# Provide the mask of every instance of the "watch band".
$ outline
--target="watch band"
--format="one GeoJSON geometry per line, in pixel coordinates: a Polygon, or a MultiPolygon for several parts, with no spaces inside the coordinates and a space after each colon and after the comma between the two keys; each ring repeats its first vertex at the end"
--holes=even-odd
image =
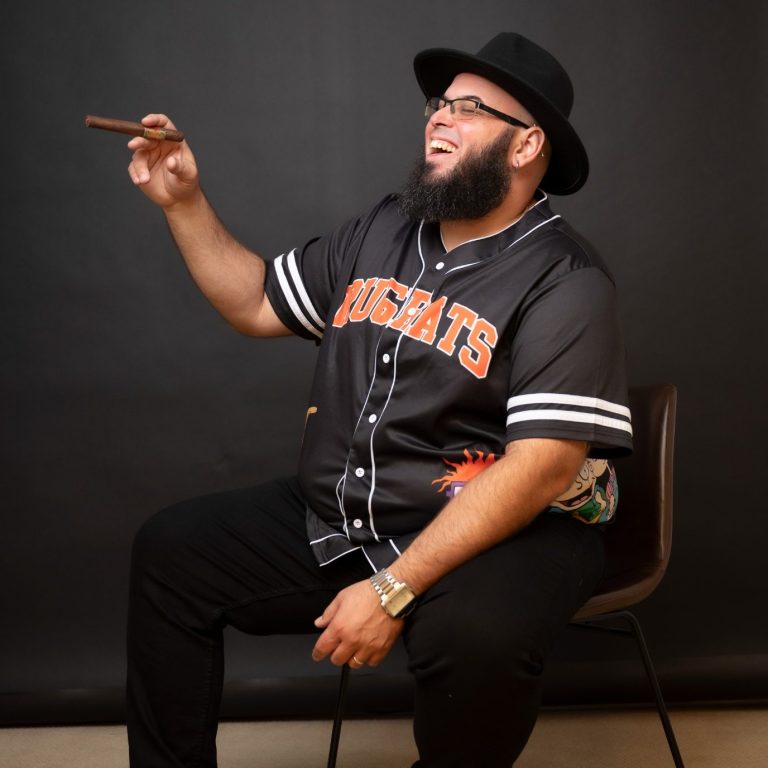
{"type": "Polygon", "coordinates": [[[370,577],[371,584],[379,596],[382,607],[389,615],[395,618],[400,618],[411,612],[415,606],[416,596],[405,582],[399,582],[384,569],[370,577]]]}
{"type": "Polygon", "coordinates": [[[374,588],[381,598],[388,596],[392,592],[400,585],[388,571],[382,569],[369,578],[374,588]]]}

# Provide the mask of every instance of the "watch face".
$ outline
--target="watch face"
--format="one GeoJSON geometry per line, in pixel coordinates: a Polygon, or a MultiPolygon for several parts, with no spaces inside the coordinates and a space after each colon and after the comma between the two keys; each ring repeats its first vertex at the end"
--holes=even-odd
{"type": "Polygon", "coordinates": [[[388,613],[392,616],[397,618],[407,614],[415,601],[415,596],[408,587],[404,586],[389,596],[384,606],[388,613]]]}

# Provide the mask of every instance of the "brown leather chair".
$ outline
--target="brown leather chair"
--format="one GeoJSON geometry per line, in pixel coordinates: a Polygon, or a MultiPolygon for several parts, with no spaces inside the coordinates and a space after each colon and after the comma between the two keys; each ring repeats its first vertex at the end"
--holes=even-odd
{"type": "Polygon", "coordinates": [[[604,576],[596,592],[574,617],[571,626],[622,634],[634,637],[638,645],[676,768],[684,768],[682,760],[651,659],[637,618],[627,609],[649,596],[659,584],[666,570],[671,550],[672,529],[673,455],[677,391],[675,386],[666,384],[630,388],[629,394],[634,436],[634,451],[632,456],[615,461],[619,485],[619,502],[615,521],[606,526],[606,566],[604,576]]]}
{"type": "Polygon", "coordinates": [[[598,590],[573,618],[577,621],[633,606],[649,596],[660,582],[666,570],[670,554],[672,534],[672,480],[676,398],[676,388],[671,384],[630,388],[629,395],[634,437],[634,452],[630,457],[614,460],[619,484],[619,503],[615,521],[606,526],[606,570],[598,590]]]}
{"type": "MultiPolygon", "coordinates": [[[[671,548],[672,528],[672,474],[677,388],[668,384],[630,388],[629,394],[634,436],[634,451],[632,456],[615,461],[619,483],[619,503],[615,521],[606,526],[606,567],[604,576],[596,592],[574,617],[570,626],[631,636],[637,641],[676,768],[684,768],[655,672],[639,623],[634,615],[626,609],[648,597],[659,584],[666,570],[671,548]]],[[[327,768],[335,768],[349,668],[343,666],[327,768]]]]}

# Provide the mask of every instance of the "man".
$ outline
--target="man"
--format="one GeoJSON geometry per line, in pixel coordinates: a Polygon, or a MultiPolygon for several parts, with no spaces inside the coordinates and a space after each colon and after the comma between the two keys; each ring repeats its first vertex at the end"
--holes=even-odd
{"type": "MultiPolygon", "coordinates": [[[[132,766],[213,766],[222,675],[221,632],[227,623],[254,634],[320,631],[312,657],[357,667],[378,665],[402,633],[416,685],[415,732],[421,766],[510,766],[523,749],[536,718],[544,656],[553,638],[594,589],[603,568],[600,527],[585,525],[569,488],[589,460],[629,452],[631,432],[612,282],[601,260],[548,206],[547,191],[567,195],[582,187],[588,172],[586,152],[568,120],[572,99],[570,79],[553,56],[518,34],[500,34],[475,56],[451,50],[425,50],[414,60],[417,78],[428,99],[424,156],[401,195],[388,197],[338,230],[266,263],[231,237],[206,203],[190,148],[134,138],[130,177],[163,210],[188,267],[205,296],[238,331],[255,336],[297,335],[321,342],[297,478],[185,502],[155,515],[141,530],[134,545],[129,618],[129,734],[132,766]]],[[[173,127],[164,115],[148,115],[144,125],[173,127]]]]}

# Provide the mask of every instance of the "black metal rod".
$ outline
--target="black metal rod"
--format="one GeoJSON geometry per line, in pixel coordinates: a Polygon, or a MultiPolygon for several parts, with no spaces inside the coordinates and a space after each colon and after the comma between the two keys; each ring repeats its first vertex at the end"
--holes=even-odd
{"type": "Polygon", "coordinates": [[[349,666],[345,664],[341,669],[340,679],[336,707],[333,725],[328,759],[327,768],[335,768],[340,738],[345,702],[350,670],[349,666]]]}
{"type": "Polygon", "coordinates": [[[684,768],[683,762],[671,724],[654,667],[639,623],[633,614],[628,611],[622,611],[614,614],[625,619],[632,628],[639,647],[647,675],[653,689],[657,707],[676,768],[684,768]]]}
{"type": "MultiPolygon", "coordinates": [[[[591,631],[603,634],[607,633],[611,633],[633,638],[633,633],[631,629],[617,627],[605,626],[597,622],[603,617],[596,616],[588,620],[582,620],[571,622],[568,627],[584,631],[591,631]]],[[[614,614],[607,615],[609,621],[616,615],[614,614]]]]}

